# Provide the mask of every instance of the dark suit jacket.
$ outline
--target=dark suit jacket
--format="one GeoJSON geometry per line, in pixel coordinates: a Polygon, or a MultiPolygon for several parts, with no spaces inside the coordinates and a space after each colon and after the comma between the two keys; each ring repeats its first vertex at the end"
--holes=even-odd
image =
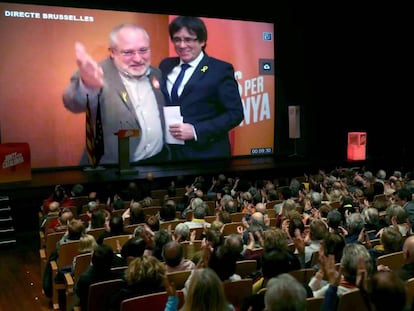
{"type": "MultiPolygon", "coordinates": [[[[214,158],[229,158],[231,155],[231,149],[228,131],[240,124],[244,117],[243,107],[237,83],[234,77],[234,69],[231,64],[205,55],[195,70],[193,74],[185,86],[178,102],[183,118],[183,122],[193,124],[197,137],[197,141],[194,140],[186,141],[184,145],[171,145],[171,148],[173,160],[184,160],[214,158]]],[[[162,60],[159,67],[161,69],[163,76],[162,90],[165,96],[167,105],[172,105],[166,86],[166,80],[167,76],[180,61],[179,57],[173,57],[162,60]]]]}
{"type": "MultiPolygon", "coordinates": [[[[111,58],[108,58],[100,63],[104,73],[104,85],[101,91],[100,101],[101,109],[101,113],[104,135],[104,154],[101,159],[100,164],[118,164],[118,138],[115,134],[121,127],[126,128],[136,128],[141,130],[141,127],[136,116],[134,109],[118,71],[111,58]]],[[[79,85],[80,81],[79,72],[76,72],[71,78],[71,83],[65,91],[63,97],[65,107],[72,112],[79,113],[86,111],[86,98],[79,91],[79,85]]],[[[161,72],[152,66],[148,77],[151,83],[157,102],[160,114],[161,122],[164,130],[164,117],[163,113],[164,97],[160,89],[161,77],[161,72]]],[[[140,136],[130,138],[130,159],[133,159],[133,153],[138,145],[140,140],[140,136]]],[[[90,97],[90,103],[92,115],[96,118],[97,96],[90,97]]],[[[86,156],[83,156],[80,164],[88,164],[86,156]]]]}

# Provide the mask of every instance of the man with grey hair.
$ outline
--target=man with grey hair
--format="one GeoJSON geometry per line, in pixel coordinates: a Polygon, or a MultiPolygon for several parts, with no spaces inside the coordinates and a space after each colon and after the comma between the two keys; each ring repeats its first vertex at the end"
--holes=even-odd
{"type": "Polygon", "coordinates": [[[357,212],[353,212],[355,213],[350,214],[346,219],[347,228],[348,232],[345,238],[346,243],[358,243],[358,238],[361,231],[364,227],[365,223],[363,218],[361,214],[357,212]]]}
{"type": "Polygon", "coordinates": [[[190,232],[190,229],[187,224],[183,223],[178,223],[180,224],[177,224],[174,230],[174,232],[175,240],[180,242],[188,240],[190,232]]]}
{"type": "Polygon", "coordinates": [[[190,229],[199,228],[210,227],[210,223],[206,222],[205,217],[207,214],[207,207],[205,203],[206,202],[201,202],[201,204],[196,204],[194,209],[193,212],[193,216],[191,220],[192,221],[186,221],[185,223],[190,229]]]}
{"type": "Polygon", "coordinates": [[[262,213],[256,211],[251,215],[249,220],[245,223],[246,231],[245,229],[242,235],[243,237],[243,242],[248,245],[249,237],[249,233],[251,232],[256,239],[256,237],[257,233],[258,234],[262,235],[264,230],[266,230],[264,213],[263,215],[262,213]]]}
{"type": "Polygon", "coordinates": [[[305,287],[294,277],[287,273],[283,273],[276,277],[271,278],[268,283],[266,292],[264,297],[265,307],[265,311],[280,311],[287,310],[302,311],[306,310],[307,299],[307,293],[305,287]]]}
{"type": "Polygon", "coordinates": [[[376,235],[380,229],[381,226],[380,223],[379,213],[377,209],[373,207],[369,207],[364,209],[363,209],[361,213],[365,222],[365,232],[368,232],[368,235],[370,240],[378,238],[376,236],[376,235]]]}

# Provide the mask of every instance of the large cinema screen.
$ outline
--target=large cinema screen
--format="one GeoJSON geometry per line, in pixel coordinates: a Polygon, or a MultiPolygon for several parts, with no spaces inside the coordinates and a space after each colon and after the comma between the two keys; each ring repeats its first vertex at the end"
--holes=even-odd
{"type": "MultiPolygon", "coordinates": [[[[129,11],[113,10],[2,2],[0,6],[0,26],[2,66],[0,73],[0,121],[1,143],[9,143],[24,142],[29,144],[31,153],[31,166],[36,169],[51,168],[76,167],[81,165],[81,159],[85,149],[85,113],[76,114],[69,111],[63,105],[62,96],[71,76],[77,68],[74,49],[75,42],[81,41],[93,58],[99,61],[108,56],[108,34],[115,25],[127,22],[133,22],[142,26],[147,30],[151,37],[152,65],[157,66],[164,57],[176,55],[168,35],[168,24],[174,15],[129,11]]],[[[254,157],[266,154],[273,154],[275,147],[274,139],[276,84],[274,70],[275,47],[274,24],[269,22],[205,17],[201,17],[206,23],[208,30],[207,54],[233,64],[243,103],[245,119],[230,132],[232,148],[232,157],[254,157]]]]}

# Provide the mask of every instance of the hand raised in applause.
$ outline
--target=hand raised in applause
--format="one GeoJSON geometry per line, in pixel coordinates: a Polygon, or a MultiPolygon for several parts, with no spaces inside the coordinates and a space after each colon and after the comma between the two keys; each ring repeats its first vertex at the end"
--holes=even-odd
{"type": "Polygon", "coordinates": [[[86,51],[84,46],[80,42],[76,42],[75,45],[76,60],[79,70],[82,81],[88,88],[96,89],[100,89],[103,85],[103,70],[98,64],[86,51]]]}

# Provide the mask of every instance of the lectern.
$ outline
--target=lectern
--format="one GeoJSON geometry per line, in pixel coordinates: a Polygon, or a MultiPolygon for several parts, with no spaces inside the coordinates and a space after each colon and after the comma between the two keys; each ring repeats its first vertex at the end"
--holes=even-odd
{"type": "Polygon", "coordinates": [[[130,143],[129,141],[130,137],[139,137],[139,129],[120,129],[115,134],[118,138],[118,147],[119,169],[119,174],[136,174],[139,172],[135,169],[130,169],[130,143]]]}

